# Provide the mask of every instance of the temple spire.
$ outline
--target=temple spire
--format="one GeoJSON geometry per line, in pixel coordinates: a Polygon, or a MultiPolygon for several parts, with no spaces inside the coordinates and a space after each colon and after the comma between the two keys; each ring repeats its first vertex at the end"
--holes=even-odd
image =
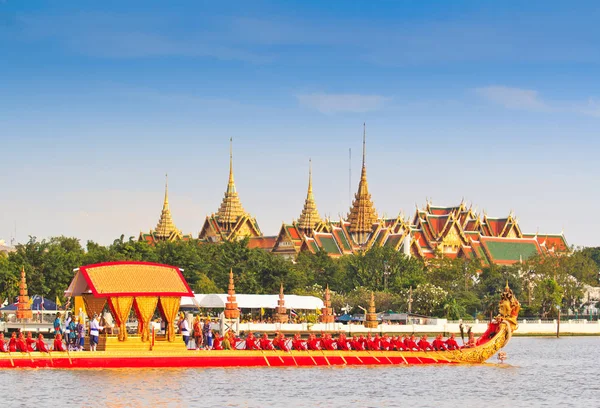
{"type": "Polygon", "coordinates": [[[227,191],[231,193],[235,193],[236,192],[234,179],[233,170],[233,164],[232,143],[232,138],[230,138],[230,160],[229,177],[227,191]]]}
{"type": "Polygon", "coordinates": [[[359,183],[358,190],[353,201],[348,218],[350,225],[349,229],[354,242],[359,245],[365,245],[373,228],[373,224],[377,222],[378,217],[372,202],[368,189],[368,184],[366,170],[366,125],[363,123],[363,153],[361,177],[359,183]]]}
{"type": "Polygon", "coordinates": [[[168,198],[168,176],[169,175],[165,174],[165,192],[163,206],[160,218],[158,222],[155,230],[155,234],[156,238],[161,239],[167,239],[171,236],[173,232],[179,232],[174,224],[170,210],[168,198]]]}
{"type": "MultiPolygon", "coordinates": [[[[245,212],[242,206],[236,190],[234,179],[233,170],[232,138],[230,138],[230,164],[228,184],[223,200],[217,214],[219,222],[226,224],[235,224],[239,217],[243,216],[245,212]]],[[[227,230],[230,228],[224,228],[227,230]]]]}
{"type": "Polygon", "coordinates": [[[316,204],[314,198],[312,187],[312,162],[309,158],[309,177],[307,194],[303,209],[301,214],[298,220],[298,228],[306,233],[312,231],[315,227],[315,226],[321,222],[320,216],[317,210],[316,204]]]}

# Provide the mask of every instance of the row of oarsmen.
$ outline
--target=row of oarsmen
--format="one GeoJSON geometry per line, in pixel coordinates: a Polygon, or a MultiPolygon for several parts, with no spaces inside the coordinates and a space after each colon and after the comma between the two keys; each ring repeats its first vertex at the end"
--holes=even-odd
{"type": "MultiPolygon", "coordinates": [[[[48,353],[50,351],[41,332],[36,339],[33,338],[31,332],[27,332],[26,337],[23,332],[19,330],[19,333],[13,331],[7,343],[3,332],[0,332],[0,352],[21,352],[25,353],[35,351],[48,353]]],[[[57,334],[54,339],[53,350],[56,351],[67,351],[62,341],[61,335],[57,334]]]]}
{"type": "Polygon", "coordinates": [[[379,350],[390,351],[436,351],[457,350],[461,348],[469,348],[477,345],[473,333],[469,333],[469,339],[462,347],[458,345],[454,333],[444,341],[442,334],[438,334],[432,342],[428,342],[428,335],[423,335],[418,341],[414,335],[392,336],[385,334],[381,336],[379,334],[347,338],[345,334],[341,333],[335,338],[329,333],[321,333],[320,337],[310,333],[308,340],[303,340],[297,332],[291,340],[287,338],[280,332],[271,340],[266,332],[259,338],[255,337],[253,333],[249,332],[244,341],[234,335],[230,330],[223,338],[215,334],[212,349],[218,350],[229,349],[262,350],[273,350],[277,349],[285,351],[294,350],[302,351],[307,350],[368,350],[375,351],[379,350]]]}

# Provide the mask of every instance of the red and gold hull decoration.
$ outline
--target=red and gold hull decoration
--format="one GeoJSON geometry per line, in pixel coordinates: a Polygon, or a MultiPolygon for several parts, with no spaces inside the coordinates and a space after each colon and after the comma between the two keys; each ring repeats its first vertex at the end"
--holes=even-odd
{"type": "Polygon", "coordinates": [[[142,350],[132,351],[65,352],[39,353],[0,353],[0,368],[61,368],[65,369],[124,368],[244,367],[293,367],[382,365],[475,364],[484,363],[506,344],[510,338],[511,329],[508,324],[501,324],[495,336],[484,344],[468,349],[449,351],[420,351],[416,352],[384,351],[259,351],[241,350],[205,351],[188,350],[163,352],[142,350]]]}

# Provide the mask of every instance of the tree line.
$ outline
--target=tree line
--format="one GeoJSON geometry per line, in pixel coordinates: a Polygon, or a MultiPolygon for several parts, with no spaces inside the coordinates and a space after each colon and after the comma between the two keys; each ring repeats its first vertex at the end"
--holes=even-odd
{"type": "Polygon", "coordinates": [[[521,302],[523,316],[550,318],[556,314],[556,305],[575,311],[590,303],[584,297],[584,285],[597,286],[600,266],[600,248],[574,249],[569,256],[549,254],[537,256],[511,266],[481,265],[478,261],[440,257],[425,262],[384,247],[375,247],[363,252],[331,259],[325,252],[299,254],[295,260],[289,260],[259,249],[249,249],[247,240],[217,244],[203,243],[196,240],[150,244],[122,236],[107,247],[88,240],[84,248],[77,238],[60,236],[41,241],[32,236],[27,243],[16,245],[16,251],[0,257],[0,298],[12,301],[18,295],[21,266],[25,268],[30,295],[38,294],[53,300],[57,297],[64,303],[63,293],[73,278],[73,270],[81,265],[124,260],[162,263],[180,267],[191,289],[197,293],[226,293],[229,270],[233,269],[237,293],[278,294],[280,284],[284,283],[285,293],[321,296],[327,285],[332,292],[332,305],[337,313],[358,313],[369,304],[370,294],[374,292],[378,311],[404,312],[410,309],[414,313],[451,318],[486,318],[495,311],[501,293],[507,281],[521,302]]]}

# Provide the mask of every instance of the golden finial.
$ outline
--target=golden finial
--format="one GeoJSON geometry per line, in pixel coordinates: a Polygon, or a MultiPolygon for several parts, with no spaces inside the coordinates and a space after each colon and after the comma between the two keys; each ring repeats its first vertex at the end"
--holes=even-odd
{"type": "Polygon", "coordinates": [[[218,211],[217,212],[218,221],[223,224],[223,229],[228,231],[230,226],[236,223],[239,218],[240,217],[246,214],[242,206],[236,190],[234,179],[233,168],[232,139],[230,137],[230,166],[228,183],[224,198],[218,211]]]}
{"type": "Polygon", "coordinates": [[[312,162],[309,158],[309,178],[308,189],[306,198],[303,209],[299,218],[298,219],[298,228],[306,233],[312,230],[322,221],[318,212],[314,198],[312,187],[312,162]]]}
{"type": "Polygon", "coordinates": [[[176,236],[180,236],[181,232],[177,230],[176,226],[174,224],[170,210],[168,198],[168,176],[169,175],[165,174],[165,192],[163,206],[161,214],[154,233],[155,238],[161,240],[165,240],[171,238],[174,231],[176,236]]]}
{"type": "Polygon", "coordinates": [[[506,284],[505,289],[508,289],[506,290],[510,289],[509,286],[508,279],[506,279],[506,284]]]}
{"type": "Polygon", "coordinates": [[[368,240],[370,233],[372,232],[373,226],[377,221],[378,217],[372,202],[368,189],[368,184],[366,172],[366,123],[363,123],[363,158],[361,176],[357,192],[348,216],[348,221],[350,225],[349,229],[354,242],[359,245],[364,245],[368,240]]]}

